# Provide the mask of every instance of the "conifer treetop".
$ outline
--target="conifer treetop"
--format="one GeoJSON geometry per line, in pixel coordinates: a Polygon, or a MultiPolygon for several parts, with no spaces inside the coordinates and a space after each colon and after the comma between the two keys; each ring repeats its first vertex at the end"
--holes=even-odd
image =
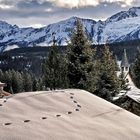
{"type": "Polygon", "coordinates": [[[129,67],[128,58],[127,59],[126,49],[124,49],[123,57],[122,58],[121,67],[129,67]]]}

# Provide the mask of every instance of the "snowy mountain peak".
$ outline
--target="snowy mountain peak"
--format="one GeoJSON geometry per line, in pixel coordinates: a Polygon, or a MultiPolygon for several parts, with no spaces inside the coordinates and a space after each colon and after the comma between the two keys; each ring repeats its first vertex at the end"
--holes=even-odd
{"type": "Polygon", "coordinates": [[[140,7],[133,7],[129,9],[128,12],[135,14],[136,16],[140,16],[140,7]]]}
{"type": "Polygon", "coordinates": [[[11,25],[9,24],[8,23],[4,21],[0,21],[0,25],[11,25]]]}
{"type": "Polygon", "coordinates": [[[124,19],[137,17],[140,16],[140,7],[134,7],[132,8],[131,8],[127,11],[122,11],[112,16],[106,20],[106,23],[115,22],[119,21],[124,19]]]}
{"type": "Polygon", "coordinates": [[[93,44],[103,44],[107,41],[110,43],[116,42],[127,41],[136,39],[140,39],[140,7],[135,7],[131,8],[127,11],[123,11],[116,14],[112,16],[105,21],[101,21],[101,20],[97,22],[95,20],[89,19],[80,18],[75,16],[71,17],[68,19],[40,28],[31,28],[33,27],[25,28],[20,28],[16,25],[13,26],[4,21],[0,21],[0,51],[8,50],[11,48],[23,47],[40,46],[47,46],[52,44],[52,35],[55,31],[55,37],[59,45],[66,45],[70,38],[73,30],[75,29],[77,19],[79,19],[83,25],[86,34],[90,40],[93,44]]]}
{"type": "Polygon", "coordinates": [[[0,21],[0,30],[4,28],[4,29],[8,28],[6,29],[11,28],[12,28],[12,25],[11,25],[4,21],[0,21]]]}
{"type": "Polygon", "coordinates": [[[80,18],[76,16],[73,16],[68,19],[66,20],[75,20],[80,19],[80,18]]]}

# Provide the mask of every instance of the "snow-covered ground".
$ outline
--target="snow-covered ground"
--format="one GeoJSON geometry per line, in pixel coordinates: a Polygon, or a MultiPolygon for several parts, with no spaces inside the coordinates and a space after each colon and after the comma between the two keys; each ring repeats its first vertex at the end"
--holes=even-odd
{"type": "Polygon", "coordinates": [[[4,51],[8,51],[14,49],[19,48],[19,46],[15,45],[10,45],[9,47],[8,45],[4,51]]]}
{"type": "Polygon", "coordinates": [[[68,90],[49,91],[33,92],[16,94],[16,95],[11,97],[4,102],[1,102],[0,111],[0,140],[94,140],[139,140],[140,136],[139,129],[140,131],[140,118],[137,116],[127,111],[104,100],[88,92],[82,90],[74,89],[66,89],[68,90]]]}

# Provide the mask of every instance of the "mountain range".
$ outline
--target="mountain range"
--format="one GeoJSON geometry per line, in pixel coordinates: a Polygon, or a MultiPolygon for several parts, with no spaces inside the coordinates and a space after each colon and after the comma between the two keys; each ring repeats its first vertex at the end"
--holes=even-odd
{"type": "Polygon", "coordinates": [[[30,27],[26,28],[21,28],[16,25],[11,25],[4,21],[0,21],[0,51],[4,51],[9,50],[15,48],[24,47],[43,46],[47,46],[51,44],[52,42],[52,34],[55,33],[55,37],[59,45],[66,45],[70,38],[73,30],[75,27],[77,18],[82,22],[85,31],[90,40],[93,44],[105,44],[106,42],[111,43],[140,39],[140,7],[135,7],[131,8],[127,11],[122,11],[110,17],[104,21],[98,20],[100,21],[96,21],[91,19],[85,19],[77,17],[73,17],[70,18],[66,20],[43,27],[39,28],[34,28],[30,27]]]}

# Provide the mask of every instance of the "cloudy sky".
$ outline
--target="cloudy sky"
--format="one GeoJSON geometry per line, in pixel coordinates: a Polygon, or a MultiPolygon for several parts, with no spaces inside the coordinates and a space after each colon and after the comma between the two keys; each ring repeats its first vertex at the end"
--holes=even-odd
{"type": "Polygon", "coordinates": [[[25,27],[29,26],[38,27],[46,25],[62,20],[66,19],[72,16],[78,16],[84,18],[91,18],[97,20],[101,19],[102,20],[103,20],[116,13],[123,10],[127,10],[131,7],[138,6],[140,6],[140,0],[0,0],[0,20],[2,20],[6,21],[11,24],[16,24],[21,27],[25,27]]]}

